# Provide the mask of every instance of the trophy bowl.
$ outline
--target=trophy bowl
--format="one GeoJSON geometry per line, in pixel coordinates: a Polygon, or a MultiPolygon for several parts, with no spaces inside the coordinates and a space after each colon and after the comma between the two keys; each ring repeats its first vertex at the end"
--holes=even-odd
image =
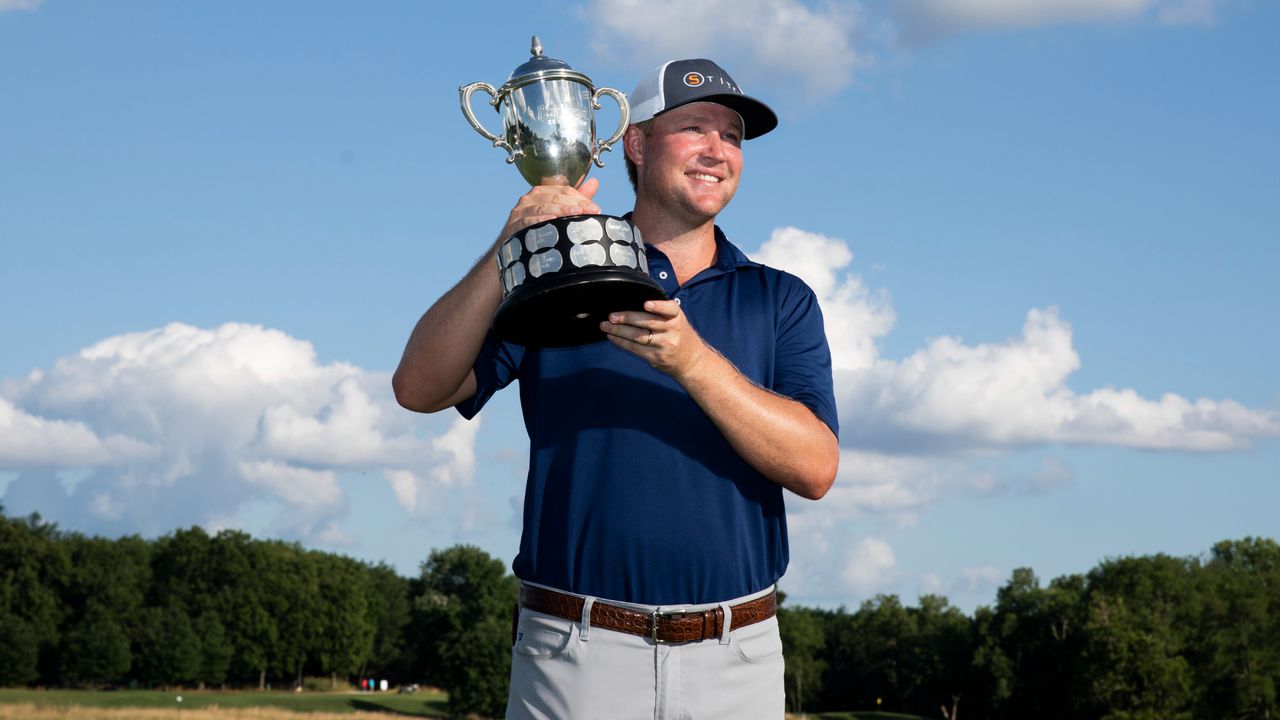
{"type": "MultiPolygon", "coordinates": [[[[502,340],[533,347],[564,347],[602,340],[605,336],[598,326],[611,312],[641,309],[646,300],[667,298],[664,289],[649,276],[643,240],[628,219],[606,215],[581,215],[554,219],[525,229],[503,242],[496,255],[504,296],[493,321],[494,334],[502,340]]],[[[507,159],[531,185],[580,185],[593,165],[604,167],[600,156],[624,135],[630,118],[626,96],[611,88],[596,88],[587,76],[572,69],[567,63],[544,56],[539,38],[533,37],[530,59],[515,69],[506,83],[497,89],[486,83],[476,82],[459,88],[462,112],[473,128],[495,146],[507,150],[507,159]],[[595,114],[602,96],[612,97],[619,105],[620,123],[609,139],[596,140],[595,114]],[[501,136],[488,131],[472,112],[471,97],[480,90],[491,96],[489,104],[502,115],[504,132],[501,136]]]]}
{"type": "Polygon", "coordinates": [[[638,229],[624,218],[604,215],[579,215],[557,218],[525,229],[508,239],[499,249],[497,255],[504,298],[495,316],[493,327],[497,337],[525,346],[564,347],[603,340],[604,336],[598,325],[613,311],[642,309],[644,301],[667,298],[661,286],[649,277],[646,252],[638,229]]]}

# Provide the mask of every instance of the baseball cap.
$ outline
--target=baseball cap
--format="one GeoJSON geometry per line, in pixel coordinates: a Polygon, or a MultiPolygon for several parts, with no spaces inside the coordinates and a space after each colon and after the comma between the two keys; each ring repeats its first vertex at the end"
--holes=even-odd
{"type": "Polygon", "coordinates": [[[727,72],[711,60],[699,58],[669,61],[643,77],[629,97],[631,124],[643,122],[669,110],[694,102],[712,102],[723,105],[739,113],[744,122],[744,139],[752,139],[773,130],[777,125],[777,115],[764,103],[743,93],[727,72]]]}

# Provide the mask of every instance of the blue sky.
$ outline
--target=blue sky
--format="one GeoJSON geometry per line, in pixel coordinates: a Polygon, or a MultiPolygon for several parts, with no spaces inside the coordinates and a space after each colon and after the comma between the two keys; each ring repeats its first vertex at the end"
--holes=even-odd
{"type": "MultiPolygon", "coordinates": [[[[10,514],[37,511],[70,530],[155,536],[183,526],[235,527],[415,570],[430,549],[468,541],[506,559],[515,553],[527,445],[513,391],[494,401],[476,424],[399,410],[388,380],[413,321],[483,252],[526,185],[461,118],[456,87],[479,79],[497,85],[527,57],[529,36],[601,84],[629,91],[641,72],[673,56],[712,56],[781,115],[779,130],[746,145],[744,185],[720,223],[742,249],[805,277],[821,297],[836,358],[843,468],[833,493],[817,504],[790,497],[793,565],[782,585],[798,603],[851,606],[877,593],[942,592],[966,610],[988,602],[1015,566],[1031,566],[1044,578],[1086,570],[1107,556],[1156,552],[1197,555],[1218,540],[1280,531],[1280,345],[1276,334],[1280,99],[1274,89],[1280,5],[1242,0],[911,0],[896,2],[554,0],[478,7],[417,3],[0,1],[0,502],[10,514]]],[[[620,214],[631,202],[619,153],[600,170],[602,207],[620,214]]],[[[607,103],[599,125],[617,121],[607,103]]]]}

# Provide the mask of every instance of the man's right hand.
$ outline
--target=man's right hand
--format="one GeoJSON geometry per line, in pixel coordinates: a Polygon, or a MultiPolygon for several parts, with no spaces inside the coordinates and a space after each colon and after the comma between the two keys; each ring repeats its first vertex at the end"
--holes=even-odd
{"type": "Polygon", "coordinates": [[[577,189],[568,186],[556,185],[548,185],[536,186],[520,198],[512,209],[502,233],[499,239],[499,243],[527,227],[559,217],[582,214],[601,214],[601,209],[592,200],[599,187],[599,179],[592,178],[587,180],[577,189]]]}

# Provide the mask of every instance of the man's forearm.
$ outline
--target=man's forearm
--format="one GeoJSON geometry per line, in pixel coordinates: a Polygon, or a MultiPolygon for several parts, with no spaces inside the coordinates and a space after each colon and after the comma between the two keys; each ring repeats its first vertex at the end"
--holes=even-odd
{"type": "Polygon", "coordinates": [[[830,428],[801,403],[758,386],[745,377],[734,365],[708,345],[706,353],[695,366],[676,378],[744,460],[767,478],[808,499],[818,499],[824,496],[834,482],[839,460],[838,440],[830,428]]]}
{"type": "Polygon", "coordinates": [[[475,264],[462,280],[434,303],[417,323],[409,339],[393,379],[393,386],[397,400],[403,407],[420,412],[434,412],[451,406],[472,393],[459,397],[470,379],[472,369],[501,298],[501,289],[494,261],[494,248],[490,248],[475,264]]]}

